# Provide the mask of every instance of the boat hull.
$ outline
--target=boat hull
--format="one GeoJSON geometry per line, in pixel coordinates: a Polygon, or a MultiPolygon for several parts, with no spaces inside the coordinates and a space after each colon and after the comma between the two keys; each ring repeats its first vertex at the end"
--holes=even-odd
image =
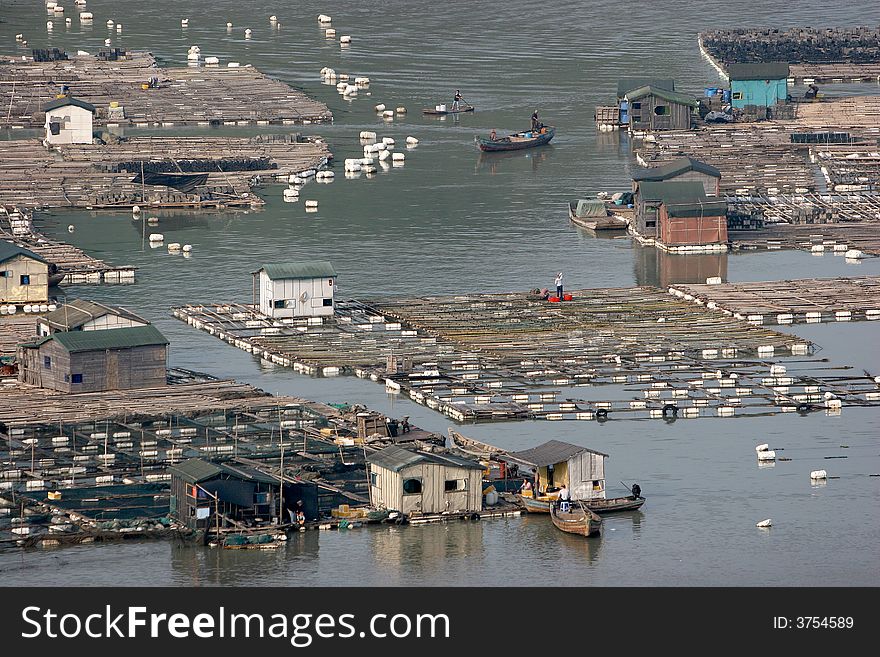
{"type": "Polygon", "coordinates": [[[589,500],[584,502],[585,506],[593,512],[601,515],[604,514],[637,510],[646,502],[645,498],[641,497],[635,498],[631,496],[615,498],[589,500]]]}
{"type": "Polygon", "coordinates": [[[545,500],[532,498],[527,496],[517,495],[517,498],[523,507],[530,513],[550,513],[551,502],[549,498],[545,500]]]}
{"type": "Polygon", "coordinates": [[[569,203],[569,217],[571,222],[576,225],[583,228],[594,231],[626,230],[627,226],[627,222],[622,218],[611,215],[603,217],[580,217],[576,214],[574,209],[575,203],[569,203]]]}
{"type": "Polygon", "coordinates": [[[494,140],[482,138],[476,138],[477,144],[481,151],[486,152],[501,152],[519,150],[531,148],[547,144],[552,140],[555,135],[555,129],[550,127],[547,132],[528,139],[512,139],[508,137],[494,140]]]}
{"type": "Polygon", "coordinates": [[[586,537],[599,535],[601,531],[602,520],[598,515],[591,511],[581,503],[573,502],[570,511],[564,513],[558,511],[555,505],[551,507],[551,518],[554,525],[558,529],[566,533],[580,535],[586,537]]]}
{"type": "Polygon", "coordinates": [[[434,109],[428,108],[423,109],[422,113],[426,115],[445,116],[443,115],[466,113],[475,111],[475,107],[468,107],[463,109],[455,110],[448,110],[442,111],[434,109]]]}

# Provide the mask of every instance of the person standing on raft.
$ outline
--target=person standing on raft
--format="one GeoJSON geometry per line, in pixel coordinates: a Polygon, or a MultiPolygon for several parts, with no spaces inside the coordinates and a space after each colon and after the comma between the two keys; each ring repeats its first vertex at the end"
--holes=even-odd
{"type": "Polygon", "coordinates": [[[531,117],[531,130],[534,132],[538,131],[540,125],[538,117],[538,110],[536,109],[533,113],[531,117]]]}
{"type": "Polygon", "coordinates": [[[452,111],[459,111],[460,107],[460,104],[462,100],[462,96],[458,88],[455,93],[452,105],[452,111]]]}
{"type": "Polygon", "coordinates": [[[557,296],[560,302],[563,300],[563,272],[559,272],[556,277],[555,282],[556,287],[557,291],[557,296]]]}

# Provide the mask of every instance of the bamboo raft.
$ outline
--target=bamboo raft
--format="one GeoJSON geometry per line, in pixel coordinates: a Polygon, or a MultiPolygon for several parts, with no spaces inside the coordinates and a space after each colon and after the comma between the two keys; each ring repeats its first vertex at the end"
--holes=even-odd
{"type": "Polygon", "coordinates": [[[794,80],[796,84],[809,84],[808,80],[814,83],[821,84],[866,83],[877,83],[880,78],[880,62],[876,63],[799,63],[790,65],[790,75],[794,80]]]}
{"type": "Polygon", "coordinates": [[[755,325],[768,323],[791,324],[796,322],[815,323],[826,321],[880,320],[880,277],[858,277],[853,278],[819,279],[805,279],[769,282],[733,283],[713,285],[674,285],[669,290],[677,295],[687,295],[704,303],[713,309],[733,314],[755,325]]]}
{"type": "Polygon", "coordinates": [[[107,144],[68,145],[58,148],[59,158],[42,146],[38,140],[10,140],[0,156],[0,198],[6,203],[27,207],[76,207],[92,209],[130,208],[139,204],[146,212],[150,208],[215,208],[260,206],[264,201],[254,194],[255,186],[268,182],[287,182],[289,175],[325,165],[330,155],[326,144],[314,139],[302,139],[294,135],[264,135],[253,137],[134,137],[107,144]],[[142,172],[140,166],[169,168],[175,172],[183,161],[195,164],[195,170],[209,173],[206,183],[187,193],[162,185],[145,185],[131,181],[142,172]]]}
{"type": "MultiPolygon", "coordinates": [[[[761,231],[730,231],[729,235],[734,249],[798,249],[810,251],[817,256],[823,257],[827,255],[844,256],[848,249],[857,249],[872,255],[880,255],[880,234],[877,229],[877,222],[862,221],[849,223],[797,225],[782,224],[772,225],[761,231]],[[822,251],[812,251],[813,246],[823,246],[822,251]]],[[[753,207],[768,207],[762,204],[750,202],[753,207]]]]}
{"type": "Polygon", "coordinates": [[[530,418],[553,420],[605,420],[611,415],[624,419],[724,416],[822,408],[822,392],[832,388],[845,395],[849,404],[868,405],[879,400],[872,377],[810,371],[812,360],[803,360],[804,378],[789,377],[780,383],[765,376],[775,356],[808,356],[813,346],[795,337],[770,331],[729,315],[709,312],[703,303],[678,299],[655,288],[576,290],[573,301],[559,304],[528,300],[524,294],[466,295],[446,297],[337,301],[336,316],[320,323],[288,320],[278,322],[259,314],[254,307],[238,304],[185,306],[173,309],[174,316],[265,361],[316,377],[350,374],[385,384],[387,392],[402,394],[459,422],[497,421],[530,418]],[[610,399],[592,392],[586,400],[580,388],[623,383],[626,393],[610,399]]]}
{"type": "Polygon", "coordinates": [[[43,128],[42,106],[56,97],[61,85],[68,85],[73,96],[96,106],[99,111],[95,118],[96,125],[131,125],[141,127],[192,125],[287,125],[331,121],[333,116],[326,105],[311,99],[302,92],[267,76],[250,66],[216,68],[204,67],[160,68],[150,52],[132,51],[116,61],[105,61],[94,56],[76,55],[65,61],[39,62],[8,56],[0,61],[0,127],[43,128]],[[119,103],[124,117],[120,118],[107,110],[111,102],[119,103]],[[154,76],[160,78],[158,87],[144,90],[141,86],[154,76]]]}
{"type": "Polygon", "coordinates": [[[76,247],[47,237],[33,227],[33,214],[23,209],[0,205],[0,238],[14,243],[32,251],[57,267],[57,273],[61,278],[58,284],[125,284],[134,282],[136,268],[131,266],[117,267],[92,257],[76,247]]]}
{"type": "Polygon", "coordinates": [[[37,332],[37,316],[22,313],[14,315],[4,315],[0,316],[0,355],[13,356],[16,354],[18,344],[26,341],[34,337],[37,332]]]}

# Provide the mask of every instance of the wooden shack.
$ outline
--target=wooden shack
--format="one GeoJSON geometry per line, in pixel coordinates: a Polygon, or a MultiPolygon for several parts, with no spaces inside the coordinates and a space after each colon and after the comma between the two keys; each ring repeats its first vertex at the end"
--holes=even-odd
{"type": "Polygon", "coordinates": [[[407,449],[394,445],[368,456],[372,504],[376,507],[399,511],[408,514],[472,513],[482,511],[482,477],[483,467],[480,463],[449,454],[439,454],[407,449]]]}
{"type": "Polygon", "coordinates": [[[33,252],[8,241],[0,240],[0,303],[21,305],[33,303],[47,303],[48,297],[50,264],[40,256],[33,252]]]}
{"type": "Polygon", "coordinates": [[[166,386],[167,340],[152,324],[146,326],[89,331],[58,332],[18,346],[19,380],[28,384],[69,393],[166,386]]]}
{"type": "Polygon", "coordinates": [[[48,144],[91,144],[93,140],[93,119],[97,107],[88,103],[65,95],[44,105],[43,110],[45,114],[45,139],[48,144]]]}
{"type": "Polygon", "coordinates": [[[647,86],[668,91],[675,91],[675,85],[673,79],[639,77],[623,77],[618,80],[617,95],[617,105],[618,111],[617,124],[621,126],[628,126],[630,121],[630,111],[629,102],[626,97],[628,93],[647,86]]]}
{"type": "Polygon", "coordinates": [[[532,467],[535,471],[535,486],[540,494],[556,492],[563,484],[570,490],[571,499],[576,500],[605,499],[605,480],[604,461],[609,455],[591,449],[557,440],[552,440],[533,448],[510,454],[511,459],[532,467]]]}
{"type": "Polygon", "coordinates": [[[721,174],[718,169],[707,164],[689,157],[680,157],[662,165],[655,167],[646,168],[633,175],[633,194],[637,192],[638,184],[642,182],[689,181],[698,181],[703,185],[706,195],[710,197],[720,196],[720,184],[721,174]]]}
{"type": "Polygon", "coordinates": [[[37,322],[37,335],[46,336],[59,331],[86,331],[144,326],[150,323],[145,319],[126,309],[85,300],[74,300],[40,317],[37,322]]]}
{"type": "Polygon", "coordinates": [[[658,247],[678,250],[682,247],[692,247],[727,246],[727,201],[707,197],[702,183],[695,180],[685,181],[639,182],[635,196],[635,217],[631,226],[640,237],[651,239],[658,247]]]}
{"type": "Polygon", "coordinates": [[[327,261],[302,261],[265,265],[254,273],[254,297],[259,288],[259,305],[261,313],[269,317],[282,318],[333,316],[334,312],[334,293],[337,274],[331,263],[327,261]]]}
{"type": "Polygon", "coordinates": [[[236,526],[252,527],[261,525],[286,524],[291,522],[291,513],[297,510],[299,501],[307,520],[316,520],[319,516],[317,485],[312,482],[290,481],[286,476],[282,492],[280,477],[236,461],[218,463],[195,458],[168,467],[171,477],[170,511],[173,517],[191,529],[213,529],[219,525],[221,529],[236,526]]]}
{"type": "Polygon", "coordinates": [[[692,122],[692,114],[699,106],[698,101],[692,96],[648,85],[628,92],[625,99],[629,106],[629,130],[633,132],[642,132],[668,130],[690,130],[692,122]]]}

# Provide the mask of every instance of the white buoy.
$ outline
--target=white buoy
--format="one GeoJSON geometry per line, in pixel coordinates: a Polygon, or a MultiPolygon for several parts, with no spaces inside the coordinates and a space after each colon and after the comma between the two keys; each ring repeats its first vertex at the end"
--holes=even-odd
{"type": "Polygon", "coordinates": [[[377,139],[377,133],[370,131],[362,131],[359,136],[361,140],[373,140],[377,139]]]}
{"type": "Polygon", "coordinates": [[[757,523],[755,527],[764,528],[768,528],[772,526],[772,519],[768,518],[757,523]]]}
{"type": "Polygon", "coordinates": [[[148,225],[158,225],[159,221],[159,217],[148,217],[147,220],[148,225]]]}
{"type": "Polygon", "coordinates": [[[387,159],[391,156],[391,152],[387,150],[381,150],[379,153],[378,157],[380,161],[381,162],[387,159]]]}
{"type": "Polygon", "coordinates": [[[112,27],[116,24],[115,23],[112,19],[108,19],[106,22],[106,26],[108,27],[112,27]]]}
{"type": "Polygon", "coordinates": [[[121,33],[123,30],[123,26],[120,22],[116,25],[116,29],[117,33],[121,33]]]}
{"type": "Polygon", "coordinates": [[[322,14],[318,16],[318,22],[321,23],[329,23],[333,21],[329,15],[322,14]]]}
{"type": "Polygon", "coordinates": [[[25,304],[23,307],[23,312],[29,315],[32,311],[32,306],[29,304],[25,304]]]}
{"type": "Polygon", "coordinates": [[[403,162],[405,159],[405,154],[401,152],[396,152],[392,153],[392,161],[397,162],[403,162]]]}
{"type": "Polygon", "coordinates": [[[233,23],[231,22],[227,22],[226,25],[227,29],[232,29],[233,27],[233,23]]]}
{"type": "Polygon", "coordinates": [[[380,103],[375,106],[375,111],[380,113],[384,111],[386,107],[385,105],[380,103]]]}
{"type": "Polygon", "coordinates": [[[148,238],[150,242],[160,242],[164,241],[164,236],[163,234],[155,233],[151,233],[148,238]]]}
{"type": "Polygon", "coordinates": [[[776,457],[775,451],[771,450],[767,450],[763,451],[757,451],[757,457],[758,461],[774,461],[776,457]]]}
{"type": "Polygon", "coordinates": [[[55,6],[53,10],[55,14],[60,14],[64,12],[64,8],[61,6],[55,6]]]}
{"type": "Polygon", "coordinates": [[[72,24],[72,20],[70,17],[66,17],[68,18],[65,18],[65,22],[68,26],[72,24]]]}
{"type": "Polygon", "coordinates": [[[393,138],[389,137],[383,137],[382,142],[386,147],[388,146],[392,146],[395,144],[395,140],[393,138]]]}
{"type": "Polygon", "coordinates": [[[196,61],[200,60],[201,56],[199,52],[191,52],[187,54],[187,59],[190,61],[196,61]]]}
{"type": "Polygon", "coordinates": [[[110,46],[111,44],[111,39],[107,38],[104,42],[105,46],[110,46]]]}
{"type": "Polygon", "coordinates": [[[758,452],[769,451],[769,444],[765,443],[764,444],[760,444],[755,447],[755,451],[758,452]]]}
{"type": "Polygon", "coordinates": [[[359,76],[354,78],[354,82],[359,86],[364,87],[369,86],[370,82],[370,78],[364,77],[359,76]]]}
{"type": "Polygon", "coordinates": [[[16,41],[20,41],[19,42],[23,40],[23,34],[19,33],[20,34],[16,34],[15,37],[16,41]]]}
{"type": "Polygon", "coordinates": [[[83,12],[78,15],[82,23],[83,22],[90,22],[93,20],[93,16],[92,12],[83,12]]]}
{"type": "Polygon", "coordinates": [[[214,56],[209,56],[211,57],[206,57],[204,61],[206,65],[218,65],[219,63],[219,58],[218,58],[214,56]]]}
{"type": "Polygon", "coordinates": [[[395,112],[398,114],[406,114],[407,111],[405,107],[401,106],[397,106],[399,107],[396,107],[395,112]]]}
{"type": "Polygon", "coordinates": [[[305,203],[305,207],[308,209],[317,209],[318,205],[318,201],[316,200],[307,200],[305,203]]]}
{"type": "Polygon", "coordinates": [[[861,251],[857,249],[851,249],[846,251],[844,255],[846,259],[860,259],[865,258],[865,254],[861,251]]]}
{"type": "Polygon", "coordinates": [[[134,205],[132,208],[132,213],[135,214],[135,215],[140,213],[141,209],[138,205],[134,205]]]}
{"type": "Polygon", "coordinates": [[[188,244],[184,244],[186,245],[183,245],[182,250],[184,253],[190,253],[193,249],[192,245],[188,244]]]}
{"type": "Polygon", "coordinates": [[[269,17],[270,22],[272,23],[276,23],[277,21],[277,16],[273,15],[269,17]]]}
{"type": "Polygon", "coordinates": [[[189,23],[189,19],[185,18],[186,19],[181,19],[181,26],[183,27],[187,27],[189,23]]]}
{"type": "Polygon", "coordinates": [[[228,68],[236,68],[240,67],[240,63],[238,62],[229,62],[227,65],[228,68]]]}
{"type": "Polygon", "coordinates": [[[299,195],[298,190],[292,188],[288,188],[283,191],[283,198],[286,200],[290,200],[297,199],[299,195]]]}
{"type": "Polygon", "coordinates": [[[48,31],[52,31],[53,29],[53,22],[51,21],[47,21],[47,25],[46,26],[48,31]]]}
{"type": "Polygon", "coordinates": [[[351,43],[352,37],[349,35],[342,35],[344,36],[340,36],[340,44],[342,45],[346,45],[351,43]]]}
{"type": "Polygon", "coordinates": [[[385,110],[382,114],[383,118],[387,120],[393,120],[394,114],[395,113],[391,110],[385,110]]]}
{"type": "Polygon", "coordinates": [[[176,252],[181,250],[181,245],[180,243],[172,242],[174,243],[169,243],[167,249],[168,247],[169,252],[176,252]]]}
{"type": "Polygon", "coordinates": [[[827,479],[827,473],[825,469],[821,470],[811,471],[810,476],[811,480],[823,480],[827,479]]]}
{"type": "Polygon", "coordinates": [[[73,233],[75,230],[75,226],[73,225],[69,225],[68,227],[68,231],[69,233],[73,233]]]}
{"type": "Polygon", "coordinates": [[[245,28],[244,35],[246,39],[251,37],[252,32],[250,28],[246,29],[245,28]]]}

